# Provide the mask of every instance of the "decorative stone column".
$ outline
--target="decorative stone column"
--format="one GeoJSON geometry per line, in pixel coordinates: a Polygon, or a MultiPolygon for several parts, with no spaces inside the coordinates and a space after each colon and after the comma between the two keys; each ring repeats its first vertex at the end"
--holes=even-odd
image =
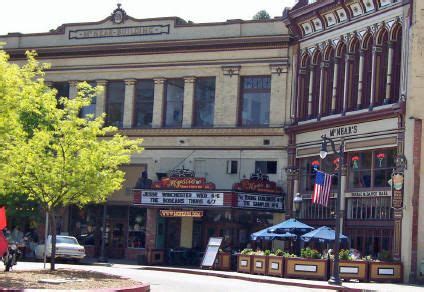
{"type": "Polygon", "coordinates": [[[376,63],[377,53],[382,51],[380,47],[373,46],[372,59],[372,74],[370,92],[370,101],[369,110],[372,110],[374,105],[375,98],[376,80],[376,73],[377,75],[376,68],[376,63]]]}
{"type": "Polygon", "coordinates": [[[389,103],[391,91],[392,79],[393,58],[394,49],[393,45],[394,46],[393,42],[390,41],[389,43],[388,52],[388,61],[386,87],[386,93],[384,103],[385,104],[389,103]]]}
{"type": "Polygon", "coordinates": [[[334,114],[336,111],[337,90],[338,79],[338,75],[340,58],[336,57],[335,58],[334,63],[333,82],[332,95],[331,108],[331,112],[334,114]]]}
{"type": "Polygon", "coordinates": [[[318,114],[317,119],[320,120],[322,113],[323,103],[324,95],[323,97],[324,91],[324,77],[325,69],[329,66],[328,62],[323,61],[320,65],[320,84],[319,93],[318,110],[318,114]]]}
{"type": "MultiPolygon", "coordinates": [[[[238,122],[238,103],[239,99],[240,79],[240,70],[241,66],[235,65],[230,66],[222,66],[223,77],[222,84],[222,95],[216,100],[215,113],[216,122],[216,126],[221,127],[236,127],[238,122]]],[[[243,109],[239,109],[240,113],[243,109]]]]}
{"type": "Polygon", "coordinates": [[[349,87],[348,86],[349,82],[348,77],[349,79],[350,59],[351,61],[352,56],[348,54],[346,54],[345,59],[345,66],[344,79],[343,98],[343,104],[342,115],[346,115],[345,114],[347,110],[347,106],[349,92],[348,91],[349,87]]]}
{"type": "Polygon", "coordinates": [[[159,128],[163,126],[163,118],[164,114],[163,111],[163,107],[165,88],[165,83],[166,79],[162,78],[155,78],[154,81],[155,86],[154,87],[154,99],[153,114],[152,127],[155,128],[159,128]]]}
{"type": "Polygon", "coordinates": [[[124,103],[123,124],[123,128],[131,128],[132,126],[134,113],[135,91],[135,86],[136,80],[134,79],[128,79],[126,80],[125,81],[125,98],[124,103]]]}
{"type": "Polygon", "coordinates": [[[312,111],[313,95],[313,91],[314,73],[314,65],[310,66],[310,76],[309,85],[308,102],[308,110],[307,115],[309,119],[312,115],[312,111]]]}
{"type": "Polygon", "coordinates": [[[98,80],[96,81],[97,87],[101,87],[101,90],[97,93],[96,102],[96,117],[98,117],[105,113],[106,109],[106,99],[107,81],[105,80],[98,80]]]}
{"type": "Polygon", "coordinates": [[[362,105],[363,92],[363,88],[364,66],[364,51],[362,50],[360,50],[360,56],[359,69],[358,88],[358,94],[357,105],[357,109],[360,109],[362,105]]]}
{"type": "Polygon", "coordinates": [[[270,126],[280,126],[284,124],[285,120],[285,116],[284,114],[287,109],[286,104],[285,95],[285,91],[287,84],[287,79],[288,69],[286,65],[282,64],[270,64],[271,74],[271,86],[270,107],[270,111],[269,122],[270,126]]]}
{"type": "Polygon", "coordinates": [[[184,88],[184,95],[183,114],[183,118],[182,127],[184,128],[188,128],[192,127],[194,112],[194,104],[195,84],[196,78],[194,77],[185,77],[184,80],[185,81],[184,88]]]}
{"type": "Polygon", "coordinates": [[[76,97],[78,92],[77,88],[78,82],[79,81],[69,81],[69,99],[72,99],[76,97]]]}

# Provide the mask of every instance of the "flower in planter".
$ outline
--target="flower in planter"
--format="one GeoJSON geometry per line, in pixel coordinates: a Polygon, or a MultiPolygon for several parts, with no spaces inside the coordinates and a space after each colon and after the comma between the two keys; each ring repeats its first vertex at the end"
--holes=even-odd
{"type": "Polygon", "coordinates": [[[253,250],[249,248],[247,248],[241,251],[242,256],[243,255],[249,255],[253,254],[253,250]]]}
{"type": "Polygon", "coordinates": [[[319,259],[321,258],[321,254],[316,250],[308,247],[307,248],[303,248],[301,251],[301,257],[305,258],[314,259],[319,259]]]}

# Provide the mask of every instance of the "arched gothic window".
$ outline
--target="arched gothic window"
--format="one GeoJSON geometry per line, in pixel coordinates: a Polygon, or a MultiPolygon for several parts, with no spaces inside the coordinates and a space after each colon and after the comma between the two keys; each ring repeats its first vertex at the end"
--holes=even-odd
{"type": "Polygon", "coordinates": [[[376,36],[376,48],[375,69],[374,67],[375,73],[375,83],[373,95],[374,95],[374,106],[377,106],[385,104],[386,92],[387,77],[388,65],[388,50],[389,46],[388,39],[388,33],[386,29],[382,29],[376,36]]]}
{"type": "Polygon", "coordinates": [[[324,75],[320,77],[323,78],[322,97],[322,116],[326,116],[331,114],[332,94],[334,74],[334,50],[332,47],[328,47],[325,51],[323,65],[324,67],[323,74],[324,75]]]}
{"type": "Polygon", "coordinates": [[[351,42],[349,46],[350,61],[349,61],[348,84],[348,89],[347,110],[352,111],[357,109],[358,105],[358,88],[359,84],[360,54],[360,45],[359,40],[355,38],[351,42]]]}
{"type": "Polygon", "coordinates": [[[392,32],[392,37],[391,37],[393,49],[392,77],[390,89],[390,98],[389,103],[393,103],[398,101],[400,96],[401,70],[402,48],[402,26],[398,23],[394,28],[392,32]]]}
{"type": "Polygon", "coordinates": [[[312,95],[310,98],[312,97],[312,101],[309,116],[309,118],[315,118],[318,116],[319,100],[320,91],[321,73],[321,66],[322,58],[321,53],[320,51],[316,51],[313,56],[312,60],[312,64],[311,73],[313,74],[312,85],[312,95]]]}
{"type": "Polygon", "coordinates": [[[303,54],[300,59],[300,63],[298,75],[298,79],[297,102],[297,120],[301,121],[307,119],[309,87],[310,73],[309,68],[310,70],[310,58],[308,54],[303,54]]]}
{"type": "Polygon", "coordinates": [[[343,42],[337,47],[336,52],[336,56],[338,64],[338,72],[337,88],[335,104],[335,113],[341,113],[343,109],[344,90],[345,80],[345,68],[346,50],[346,46],[343,42]]]}

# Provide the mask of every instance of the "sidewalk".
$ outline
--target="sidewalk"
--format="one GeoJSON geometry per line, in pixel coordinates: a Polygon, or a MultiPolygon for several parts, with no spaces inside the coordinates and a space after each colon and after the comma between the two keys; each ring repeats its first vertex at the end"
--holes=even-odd
{"type": "Polygon", "coordinates": [[[403,284],[379,283],[368,283],[344,282],[342,286],[336,286],[330,285],[325,281],[295,279],[274,277],[248,274],[239,273],[232,271],[203,270],[198,268],[187,268],[158,266],[146,266],[134,264],[134,262],[128,261],[117,261],[113,260],[108,263],[99,263],[95,261],[89,261],[88,264],[97,265],[108,266],[112,268],[121,268],[158,271],[189,274],[209,276],[242,280],[260,283],[264,283],[288,286],[293,286],[320,289],[342,291],[365,291],[412,292],[419,291],[424,292],[424,286],[418,286],[403,284]]]}

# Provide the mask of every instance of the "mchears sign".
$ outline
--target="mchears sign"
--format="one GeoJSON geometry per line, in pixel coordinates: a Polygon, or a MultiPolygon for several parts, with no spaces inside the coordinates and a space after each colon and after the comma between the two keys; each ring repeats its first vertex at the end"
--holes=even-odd
{"type": "Polygon", "coordinates": [[[147,190],[145,191],[141,191],[141,201],[135,203],[140,203],[143,205],[163,205],[186,206],[202,206],[206,207],[223,206],[224,204],[224,193],[220,192],[195,192],[173,191],[151,190],[147,190]]]}

